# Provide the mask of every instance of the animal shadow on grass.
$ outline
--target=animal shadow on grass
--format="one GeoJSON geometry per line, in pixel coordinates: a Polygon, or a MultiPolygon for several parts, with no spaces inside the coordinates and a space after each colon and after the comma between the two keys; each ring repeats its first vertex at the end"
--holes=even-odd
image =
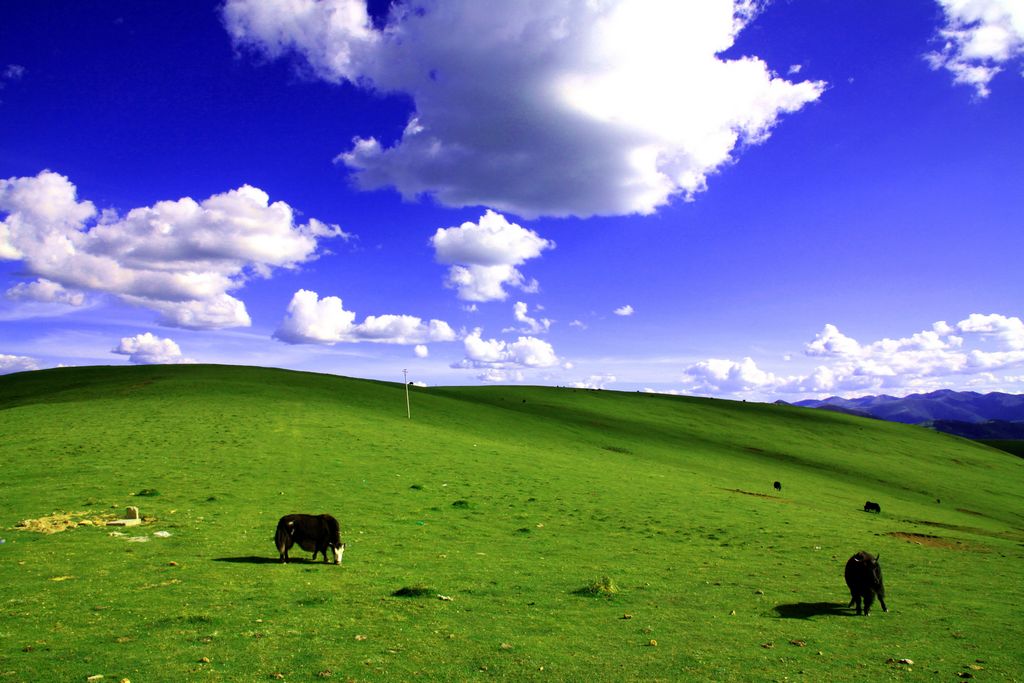
{"type": "Polygon", "coordinates": [[[780,618],[799,619],[809,619],[816,616],[850,616],[854,613],[849,609],[846,603],[819,602],[815,603],[801,602],[802,603],[782,604],[774,607],[780,618]]]}
{"type": "MultiPolygon", "coordinates": [[[[279,559],[275,557],[259,556],[242,556],[238,557],[228,557],[214,558],[214,561],[221,562],[259,564],[282,564],[279,559]]],[[[311,559],[290,557],[288,564],[326,564],[322,562],[315,562],[311,559]]]]}

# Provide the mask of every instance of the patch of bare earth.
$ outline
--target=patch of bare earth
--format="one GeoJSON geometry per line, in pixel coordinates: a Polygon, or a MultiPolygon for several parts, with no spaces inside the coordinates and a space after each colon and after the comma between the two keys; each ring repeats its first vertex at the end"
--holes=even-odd
{"type": "Polygon", "coordinates": [[[108,514],[92,515],[86,512],[69,513],[61,512],[56,512],[48,516],[34,519],[26,519],[18,522],[15,526],[17,530],[48,534],[58,533],[71,529],[88,526],[103,526],[108,521],[116,519],[115,515],[108,514]]]}
{"type": "Polygon", "coordinates": [[[887,534],[902,540],[924,546],[939,548],[972,551],[983,551],[987,549],[983,546],[954,539],[947,539],[937,536],[917,533],[893,531],[887,534]]]}

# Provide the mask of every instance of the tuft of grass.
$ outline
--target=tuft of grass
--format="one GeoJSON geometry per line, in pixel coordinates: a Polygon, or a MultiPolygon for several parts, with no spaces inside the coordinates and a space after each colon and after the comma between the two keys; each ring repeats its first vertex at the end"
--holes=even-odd
{"type": "Polygon", "coordinates": [[[612,452],[623,454],[631,454],[634,452],[626,447],[607,445],[602,447],[605,450],[612,452]]]}
{"type": "Polygon", "coordinates": [[[418,491],[423,489],[423,486],[419,484],[413,484],[408,487],[412,490],[416,490],[418,491]]]}
{"type": "Polygon", "coordinates": [[[416,585],[403,587],[393,592],[391,595],[395,597],[419,597],[432,596],[438,593],[436,590],[423,584],[414,584],[416,585]]]}
{"type": "Polygon", "coordinates": [[[600,578],[592,581],[586,585],[572,592],[577,595],[588,596],[610,596],[619,592],[619,588],[611,577],[607,576],[603,576],[600,578]]]}
{"type": "Polygon", "coordinates": [[[459,509],[466,509],[470,508],[470,503],[466,500],[457,500],[452,503],[452,507],[459,509]]]}
{"type": "Polygon", "coordinates": [[[155,497],[160,495],[160,492],[158,490],[151,488],[145,488],[133,494],[134,496],[143,497],[155,497]]]}

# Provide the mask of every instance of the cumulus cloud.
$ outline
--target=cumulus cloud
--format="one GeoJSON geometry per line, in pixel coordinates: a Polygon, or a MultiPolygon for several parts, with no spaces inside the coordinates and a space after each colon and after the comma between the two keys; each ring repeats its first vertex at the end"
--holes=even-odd
{"type": "Polygon", "coordinates": [[[821,332],[805,346],[805,356],[823,361],[808,374],[780,376],[762,369],[749,357],[738,362],[726,359],[709,359],[692,364],[684,369],[683,384],[692,392],[716,395],[740,395],[756,392],[767,394],[809,394],[920,390],[935,389],[954,378],[991,384],[995,372],[1024,368],[1024,322],[1020,318],[993,314],[972,314],[954,325],[940,320],[930,328],[899,339],[886,338],[868,343],[862,343],[844,334],[833,324],[826,324],[821,332]]]}
{"type": "Polygon", "coordinates": [[[782,115],[795,112],[822,96],[823,81],[787,81],[756,56],[722,58],[762,4],[751,0],[641,3],[622,0],[551,0],[547,2],[435,0],[393,5],[384,27],[374,28],[363,0],[228,0],[222,16],[235,45],[271,59],[295,54],[314,75],[332,82],[348,81],[381,91],[407,93],[415,107],[399,140],[392,145],[375,137],[359,137],[338,157],[364,189],[394,187],[407,199],[429,194],[447,206],[485,205],[526,217],[648,214],[679,196],[689,199],[706,188],[708,177],[732,161],[739,146],[764,142],[782,115]]]}
{"type": "Polygon", "coordinates": [[[490,368],[477,375],[477,379],[482,382],[491,383],[499,383],[520,382],[524,382],[524,376],[522,372],[518,370],[505,370],[490,368]]]}
{"type": "Polygon", "coordinates": [[[425,358],[429,356],[429,348],[425,345],[419,344],[414,347],[414,354],[419,358],[425,358]]]}
{"type": "Polygon", "coordinates": [[[516,302],[513,307],[514,316],[516,320],[525,326],[519,331],[529,334],[538,334],[548,332],[553,321],[547,318],[534,318],[529,315],[529,310],[528,305],[524,302],[516,302]]]}
{"type": "Polygon", "coordinates": [[[40,279],[33,282],[21,282],[6,290],[5,296],[12,300],[21,300],[45,303],[53,303],[62,304],[74,307],[82,307],[86,302],[86,298],[83,292],[66,289],[58,283],[44,279],[40,279]]]}
{"type": "Polygon", "coordinates": [[[554,242],[542,238],[535,232],[509,221],[501,214],[488,210],[477,223],[466,222],[457,227],[439,228],[431,239],[437,262],[450,266],[445,285],[456,289],[458,298],[466,301],[481,302],[506,299],[508,294],[504,287],[516,287],[527,292],[536,292],[539,286],[536,280],[527,281],[518,269],[526,260],[539,257],[544,250],[555,248],[554,242]]]}
{"type": "Polygon", "coordinates": [[[613,311],[615,315],[626,317],[633,315],[635,311],[632,305],[627,304],[618,308],[613,311]]]}
{"type": "Polygon", "coordinates": [[[483,340],[481,328],[477,328],[464,338],[465,358],[461,361],[452,365],[453,368],[474,368],[503,370],[521,368],[546,368],[558,365],[560,361],[551,344],[535,337],[521,335],[514,343],[496,339],[483,340]]]}
{"type": "Polygon", "coordinates": [[[38,369],[38,365],[36,360],[30,357],[5,354],[0,354],[0,375],[18,372],[34,370],[38,369]]]}
{"type": "Polygon", "coordinates": [[[439,320],[424,321],[420,318],[408,315],[392,315],[368,316],[360,323],[356,323],[356,312],[345,310],[342,300],[335,296],[326,296],[321,299],[316,292],[303,289],[294,294],[281,324],[274,334],[275,338],[291,344],[318,344],[331,345],[341,342],[370,342],[409,345],[457,340],[455,332],[446,322],[439,320]]]}
{"type": "Polygon", "coordinates": [[[605,373],[603,374],[593,374],[581,381],[572,383],[569,385],[576,388],[589,389],[605,389],[607,385],[615,382],[617,378],[613,375],[605,373]]]}
{"type": "Polygon", "coordinates": [[[944,13],[945,24],[937,36],[944,43],[940,49],[927,54],[926,58],[933,69],[946,69],[952,74],[955,83],[968,85],[974,88],[977,96],[983,98],[990,94],[989,83],[1005,66],[1024,55],[1024,4],[1018,0],[937,0],[944,13]]]}
{"type": "Polygon", "coordinates": [[[250,319],[243,303],[228,292],[241,288],[249,279],[270,277],[275,268],[293,269],[317,257],[319,239],[348,236],[337,226],[311,219],[303,224],[296,223],[293,209],[286,202],[270,202],[267,193],[248,185],[197,202],[187,197],[130,210],[124,217],[108,210],[99,215],[91,201],[78,201],[77,189],[67,177],[45,170],[36,176],[0,180],[0,215],[7,215],[0,224],[0,259],[23,261],[25,268],[41,280],[15,293],[27,296],[67,290],[109,293],[128,303],[159,311],[163,324],[191,328],[218,328],[250,325],[250,319]]]}
{"type": "Polygon", "coordinates": [[[182,364],[195,363],[192,359],[184,357],[177,343],[171,339],[158,337],[149,332],[145,332],[131,337],[124,337],[112,351],[114,353],[129,356],[129,362],[136,364],[182,364]]]}

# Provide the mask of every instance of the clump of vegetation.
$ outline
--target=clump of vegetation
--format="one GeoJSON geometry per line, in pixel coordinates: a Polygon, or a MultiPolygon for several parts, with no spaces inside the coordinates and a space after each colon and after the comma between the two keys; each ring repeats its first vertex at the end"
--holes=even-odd
{"type": "Polygon", "coordinates": [[[153,497],[161,495],[156,489],[149,488],[145,488],[134,494],[134,496],[147,497],[153,497]]]}
{"type": "Polygon", "coordinates": [[[606,445],[602,448],[605,450],[617,453],[626,454],[632,454],[632,451],[628,448],[617,446],[606,445]]]}
{"type": "Polygon", "coordinates": [[[416,585],[403,587],[393,592],[391,595],[395,597],[421,597],[433,595],[437,592],[433,589],[423,584],[414,584],[416,585]]]}
{"type": "Polygon", "coordinates": [[[469,501],[463,500],[457,500],[452,503],[452,507],[460,509],[469,509],[470,505],[469,501]]]}
{"type": "Polygon", "coordinates": [[[604,576],[599,579],[594,580],[583,587],[574,591],[574,594],[586,596],[610,596],[619,592],[619,588],[611,577],[604,576]]]}
{"type": "Polygon", "coordinates": [[[528,527],[522,527],[518,529],[517,528],[517,533],[524,534],[528,534],[532,533],[532,530],[528,527]]]}
{"type": "Polygon", "coordinates": [[[413,490],[422,490],[423,486],[419,484],[412,484],[409,488],[413,490]]]}

